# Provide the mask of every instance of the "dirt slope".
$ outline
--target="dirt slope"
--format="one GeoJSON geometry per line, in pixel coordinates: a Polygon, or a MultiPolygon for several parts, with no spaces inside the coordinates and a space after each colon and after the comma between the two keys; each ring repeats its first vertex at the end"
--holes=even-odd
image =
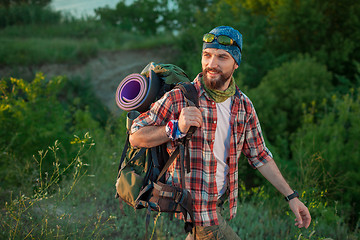
{"type": "Polygon", "coordinates": [[[115,102],[115,93],[118,85],[123,78],[132,73],[139,73],[150,61],[163,63],[166,62],[171,63],[171,57],[175,54],[173,50],[166,48],[160,48],[162,49],[142,50],[134,50],[111,52],[100,52],[96,58],[90,60],[83,64],[52,64],[28,68],[21,68],[17,69],[17,76],[12,75],[11,70],[4,68],[0,69],[0,77],[14,76],[15,77],[33,74],[40,71],[44,73],[48,79],[58,75],[79,76],[90,80],[94,88],[96,96],[108,107],[110,111],[116,114],[120,111],[115,102]]]}

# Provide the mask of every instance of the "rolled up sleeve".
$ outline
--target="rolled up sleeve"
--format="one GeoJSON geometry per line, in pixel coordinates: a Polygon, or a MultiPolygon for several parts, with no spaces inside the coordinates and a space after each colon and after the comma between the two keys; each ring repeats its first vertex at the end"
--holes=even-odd
{"type": "Polygon", "coordinates": [[[267,163],[268,162],[273,160],[273,157],[270,151],[266,146],[262,133],[260,123],[254,108],[252,111],[246,125],[245,132],[245,136],[244,143],[242,151],[247,158],[249,163],[253,168],[257,168],[267,163]]]}
{"type": "Polygon", "coordinates": [[[143,127],[148,126],[157,126],[166,125],[167,122],[171,119],[172,111],[172,98],[169,92],[167,92],[163,97],[151,105],[149,110],[148,111],[143,113],[137,118],[133,121],[130,131],[130,135],[134,133],[143,127]]]}

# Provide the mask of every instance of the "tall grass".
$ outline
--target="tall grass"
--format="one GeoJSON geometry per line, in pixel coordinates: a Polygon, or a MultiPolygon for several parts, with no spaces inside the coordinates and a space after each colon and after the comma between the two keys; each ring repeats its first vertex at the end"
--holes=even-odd
{"type": "Polygon", "coordinates": [[[71,20],[73,21],[49,24],[19,25],[9,26],[0,30],[0,65],[14,66],[15,65],[30,66],[48,63],[78,63],[91,58],[97,55],[99,51],[138,49],[150,49],[156,47],[170,46],[174,40],[172,34],[165,33],[161,35],[144,37],[139,34],[124,32],[114,26],[103,24],[94,20],[71,20]]]}
{"type": "MultiPolygon", "coordinates": [[[[117,119],[109,120],[107,128],[101,131],[97,130],[92,135],[86,134],[82,137],[73,137],[72,145],[78,145],[79,151],[67,166],[57,166],[55,157],[53,172],[38,177],[36,187],[33,195],[26,195],[15,191],[11,199],[3,206],[1,229],[3,238],[14,239],[32,238],[41,239],[143,239],[146,233],[145,226],[146,210],[137,210],[125,205],[123,213],[119,208],[118,200],[114,198],[115,190],[114,186],[118,161],[124,141],[125,124],[124,115],[117,119]],[[63,180],[58,181],[61,176],[63,180]]],[[[301,197],[308,206],[312,214],[313,221],[309,229],[297,229],[294,225],[294,216],[285,201],[266,186],[251,188],[247,189],[244,184],[240,184],[239,206],[237,216],[228,223],[242,239],[260,240],[267,239],[346,239],[353,240],[358,239],[359,229],[351,232],[335,203],[327,202],[326,193],[301,192],[301,197]]],[[[170,220],[169,215],[162,213],[157,219],[157,213],[152,213],[152,220],[147,233],[149,238],[153,234],[153,239],[185,239],[186,235],[183,230],[183,222],[175,218],[170,220]]],[[[59,142],[55,144],[34,157],[41,168],[41,161],[46,161],[47,154],[56,154],[60,147],[59,142]]],[[[229,217],[228,202],[224,206],[224,216],[229,217]]]]}
{"type": "Polygon", "coordinates": [[[58,63],[66,63],[64,62],[72,63],[86,60],[96,55],[98,51],[96,40],[92,39],[77,40],[67,39],[53,39],[31,38],[24,39],[16,38],[0,38],[0,64],[12,66],[15,65],[30,65],[58,63]]]}

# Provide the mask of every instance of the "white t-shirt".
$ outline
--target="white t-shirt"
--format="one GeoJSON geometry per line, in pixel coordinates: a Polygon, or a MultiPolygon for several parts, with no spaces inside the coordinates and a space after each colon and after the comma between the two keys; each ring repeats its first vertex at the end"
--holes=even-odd
{"type": "Polygon", "coordinates": [[[231,128],[230,130],[231,110],[231,98],[228,99],[221,103],[216,103],[217,113],[217,125],[215,133],[214,150],[213,148],[214,155],[217,161],[216,182],[217,183],[218,197],[222,196],[225,192],[227,188],[227,175],[229,172],[229,167],[226,162],[226,160],[229,154],[231,128]]]}

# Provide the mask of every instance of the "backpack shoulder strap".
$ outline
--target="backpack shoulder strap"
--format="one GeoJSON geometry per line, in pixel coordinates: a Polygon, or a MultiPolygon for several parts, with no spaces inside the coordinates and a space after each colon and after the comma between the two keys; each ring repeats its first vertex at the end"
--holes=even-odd
{"type": "MultiPolygon", "coordinates": [[[[184,95],[187,105],[199,107],[199,100],[197,91],[193,84],[190,82],[180,82],[173,88],[175,89],[177,88],[181,90],[184,95]]],[[[181,155],[181,158],[184,158],[184,152],[185,150],[184,145],[188,145],[184,142],[188,142],[191,138],[192,134],[196,131],[196,127],[191,127],[188,132],[185,138],[183,139],[187,139],[183,142],[179,143],[183,146],[178,146],[172,154],[166,163],[158,177],[157,181],[158,180],[163,176],[169,167],[174,161],[179,154],[181,155]]],[[[190,161],[188,158],[188,154],[186,154],[187,156],[186,163],[186,167],[189,172],[190,169],[190,161]]]]}
{"type": "Polygon", "coordinates": [[[185,100],[189,106],[194,106],[199,107],[199,102],[198,93],[194,85],[190,82],[181,82],[176,85],[175,88],[179,88],[183,93],[185,98],[185,100]]]}
{"type": "MultiPolygon", "coordinates": [[[[180,174],[182,187],[184,187],[185,175],[184,162],[186,165],[187,173],[191,172],[190,171],[190,158],[189,154],[188,143],[192,137],[197,128],[193,125],[188,131],[185,137],[179,141],[179,146],[180,152],[179,150],[180,158],[180,174]]],[[[176,85],[176,88],[180,88],[183,93],[188,106],[194,106],[198,108],[199,108],[199,100],[198,93],[194,85],[190,82],[183,82],[176,85]]]]}

